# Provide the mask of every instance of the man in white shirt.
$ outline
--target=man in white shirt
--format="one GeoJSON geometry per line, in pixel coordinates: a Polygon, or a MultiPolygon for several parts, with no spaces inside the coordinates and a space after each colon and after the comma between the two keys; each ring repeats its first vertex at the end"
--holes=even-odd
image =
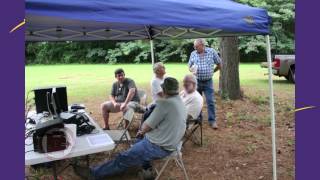
{"type": "Polygon", "coordinates": [[[201,112],[203,105],[203,99],[199,92],[197,90],[197,80],[195,76],[191,74],[190,75],[186,75],[184,78],[183,83],[184,90],[180,92],[180,97],[181,97],[183,102],[186,107],[188,115],[188,118],[197,119],[199,116],[201,112]]]}
{"type": "Polygon", "coordinates": [[[165,70],[164,64],[161,62],[159,62],[154,64],[153,69],[155,75],[151,82],[151,87],[152,99],[152,103],[153,105],[156,101],[158,99],[163,97],[163,91],[161,87],[161,85],[163,82],[165,78],[166,71],[165,70]]]}

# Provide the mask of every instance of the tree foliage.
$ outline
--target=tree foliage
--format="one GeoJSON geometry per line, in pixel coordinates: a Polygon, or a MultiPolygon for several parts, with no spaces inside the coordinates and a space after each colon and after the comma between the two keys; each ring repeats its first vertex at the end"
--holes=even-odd
{"type": "MultiPolygon", "coordinates": [[[[52,42],[26,43],[26,64],[41,64],[64,63],[137,63],[150,62],[150,46],[149,41],[141,40],[136,41],[125,41],[121,42],[107,41],[85,42],[52,42]]],[[[295,52],[294,42],[295,10],[294,0],[237,0],[238,2],[252,6],[259,7],[267,9],[269,14],[272,18],[271,35],[273,52],[278,53],[287,54],[295,52]]],[[[181,40],[175,39],[173,40],[157,40],[154,42],[157,61],[172,62],[183,62],[187,61],[191,51],[193,50],[193,40],[181,40]]],[[[240,61],[265,61],[265,40],[263,36],[239,37],[240,61]]],[[[207,39],[209,46],[219,49],[220,38],[207,39]]]]}
{"type": "MultiPolygon", "coordinates": [[[[271,31],[272,47],[274,53],[280,53],[287,54],[295,52],[294,42],[295,26],[295,4],[294,0],[238,0],[238,2],[252,6],[257,7],[263,8],[267,10],[269,15],[272,19],[271,31]]],[[[264,56],[265,48],[265,42],[264,37],[260,36],[254,36],[250,37],[240,37],[240,44],[239,46],[240,52],[248,55],[252,54],[256,55],[260,53],[264,56]]]]}

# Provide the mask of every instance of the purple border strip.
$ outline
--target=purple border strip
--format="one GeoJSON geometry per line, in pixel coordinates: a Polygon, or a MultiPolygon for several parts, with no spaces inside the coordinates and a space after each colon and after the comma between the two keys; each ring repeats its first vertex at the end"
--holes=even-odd
{"type": "Polygon", "coordinates": [[[1,113],[1,127],[0,131],[1,143],[0,153],[1,157],[1,170],[0,179],[24,179],[24,110],[24,35],[24,28],[21,28],[10,34],[9,31],[24,19],[24,10],[25,2],[22,0],[6,0],[1,2],[1,6],[0,15],[1,19],[0,24],[0,31],[1,37],[0,50],[1,54],[0,63],[1,68],[0,73],[1,90],[0,97],[1,101],[0,105],[1,113]]]}
{"type": "Polygon", "coordinates": [[[319,70],[320,66],[319,47],[320,38],[319,34],[320,30],[319,17],[320,13],[319,9],[320,5],[319,1],[308,1],[297,0],[296,5],[296,53],[297,67],[296,74],[297,72],[296,85],[296,107],[299,108],[307,106],[315,106],[317,108],[296,112],[296,179],[300,180],[311,179],[320,179],[320,139],[319,141],[320,133],[320,91],[319,70]]]}

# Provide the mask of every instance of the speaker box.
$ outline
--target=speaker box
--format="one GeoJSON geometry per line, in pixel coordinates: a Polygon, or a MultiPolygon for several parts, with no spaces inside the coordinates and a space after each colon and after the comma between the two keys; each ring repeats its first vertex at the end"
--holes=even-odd
{"type": "Polygon", "coordinates": [[[45,153],[63,150],[67,148],[67,141],[65,132],[61,130],[65,127],[64,126],[63,121],[60,119],[54,119],[41,123],[37,124],[33,136],[33,141],[34,151],[37,152],[41,153],[45,153]]]}

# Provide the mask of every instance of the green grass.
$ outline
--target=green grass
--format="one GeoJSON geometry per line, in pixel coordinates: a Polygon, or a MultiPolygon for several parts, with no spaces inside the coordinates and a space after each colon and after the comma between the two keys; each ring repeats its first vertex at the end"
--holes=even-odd
{"type": "MultiPolygon", "coordinates": [[[[110,91],[111,84],[114,80],[114,70],[121,67],[125,70],[126,76],[134,79],[138,87],[145,89],[149,88],[149,84],[152,77],[152,69],[150,64],[123,64],[119,65],[97,64],[72,64],[70,65],[31,65],[25,67],[25,81],[26,93],[33,88],[54,85],[66,85],[68,89],[68,97],[71,102],[77,102],[87,100],[97,97],[104,98],[110,91]]],[[[258,63],[251,63],[249,64],[240,64],[240,81],[241,87],[248,89],[259,90],[268,92],[268,82],[267,69],[262,69],[258,63]]],[[[186,64],[166,64],[166,70],[168,75],[177,78],[178,80],[182,80],[183,76],[189,72],[186,64]]],[[[294,93],[294,85],[287,82],[284,78],[274,77],[274,89],[292,94],[294,93]]],[[[218,85],[218,73],[214,77],[215,89],[218,85]]]]}

